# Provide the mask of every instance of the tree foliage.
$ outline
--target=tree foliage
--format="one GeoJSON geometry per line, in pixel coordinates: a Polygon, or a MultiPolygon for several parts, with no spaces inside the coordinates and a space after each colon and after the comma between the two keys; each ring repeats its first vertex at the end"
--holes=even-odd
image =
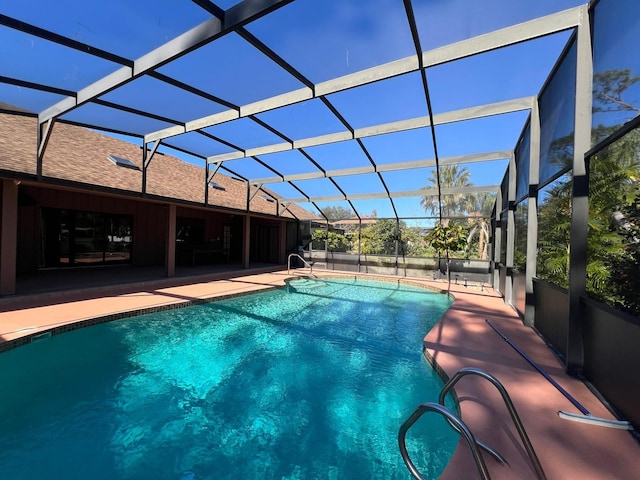
{"type": "MultiPolygon", "coordinates": [[[[495,202],[495,193],[483,192],[476,194],[448,194],[442,196],[442,225],[463,225],[468,232],[466,240],[468,245],[467,254],[480,259],[488,259],[489,225],[487,220],[495,202]],[[466,216],[466,220],[454,219],[449,217],[466,216]]],[[[441,188],[461,188],[474,186],[470,180],[471,174],[467,168],[456,165],[446,165],[439,168],[441,188]]],[[[437,196],[429,195],[421,198],[421,207],[435,216],[440,213],[440,203],[437,196]]],[[[427,187],[436,188],[438,184],[437,172],[433,170],[427,181],[427,187]]]]}
{"type": "Polygon", "coordinates": [[[445,253],[447,254],[464,251],[467,245],[467,238],[468,232],[460,225],[450,225],[438,224],[425,236],[424,241],[441,254],[445,253]]]}
{"type": "Polygon", "coordinates": [[[636,84],[640,83],[640,76],[633,76],[630,69],[614,69],[594,74],[593,83],[593,112],[610,112],[627,111],[638,112],[638,106],[624,99],[623,95],[627,89],[636,84]]]}
{"type": "Polygon", "coordinates": [[[467,237],[468,233],[462,225],[438,224],[425,236],[424,240],[428,244],[440,254],[445,253],[446,257],[446,272],[448,281],[450,284],[450,258],[452,253],[464,250],[467,245],[467,237]]]}
{"type": "Polygon", "coordinates": [[[418,257],[433,256],[436,252],[429,246],[424,241],[422,230],[418,227],[409,227],[403,224],[405,222],[401,222],[401,228],[400,232],[402,241],[400,245],[402,249],[399,253],[409,256],[418,257]]]}
{"type": "Polygon", "coordinates": [[[519,203],[516,209],[514,220],[515,231],[514,240],[514,250],[513,267],[520,272],[526,272],[526,262],[528,227],[528,199],[526,199],[519,203]]]}
{"type": "Polygon", "coordinates": [[[312,240],[315,245],[321,244],[324,245],[324,241],[327,240],[327,250],[334,252],[347,252],[349,245],[348,239],[342,234],[332,231],[327,232],[325,229],[316,229],[312,231],[312,240]]]}
{"type": "Polygon", "coordinates": [[[590,162],[589,179],[589,235],[587,249],[588,260],[587,269],[587,292],[592,297],[622,309],[640,313],[637,287],[640,283],[640,262],[638,229],[640,224],[638,205],[640,201],[640,131],[635,130],[596,155],[590,162]]]}
{"type": "Polygon", "coordinates": [[[361,253],[366,254],[378,254],[395,255],[396,251],[396,239],[400,239],[397,230],[395,221],[390,219],[381,219],[361,230],[361,253]]]}
{"type": "MultiPolygon", "coordinates": [[[[640,282],[640,260],[638,228],[640,221],[638,206],[640,199],[640,131],[636,129],[607,147],[592,158],[589,167],[589,232],[587,248],[587,293],[592,297],[626,311],[640,315],[640,304],[638,297],[640,282]]],[[[629,98],[628,91],[630,87],[640,84],[640,76],[633,76],[630,69],[599,72],[594,75],[593,113],[627,112],[632,116],[640,113],[636,100],[629,98]]],[[[597,142],[611,135],[620,125],[598,125],[592,129],[593,142],[597,142]]],[[[627,116],[613,116],[618,123],[627,116]]]]}
{"type": "MultiPolygon", "coordinates": [[[[460,194],[450,194],[442,196],[441,203],[437,196],[430,195],[424,196],[421,200],[421,205],[425,211],[429,212],[433,215],[440,215],[440,204],[442,208],[441,216],[443,217],[443,223],[448,223],[448,217],[465,214],[473,208],[474,200],[472,195],[460,194]]],[[[447,165],[439,167],[440,183],[440,188],[461,188],[474,185],[470,180],[471,174],[466,167],[459,167],[459,165],[447,165]]],[[[427,187],[433,188],[437,188],[438,182],[437,171],[433,170],[427,180],[427,187]]]]}
{"type": "MultiPolygon", "coordinates": [[[[589,296],[622,310],[640,314],[640,303],[638,297],[640,279],[640,130],[634,130],[601,151],[589,160],[589,208],[586,277],[586,291],[589,296]]],[[[538,222],[538,251],[537,276],[567,289],[569,280],[571,199],[572,181],[567,175],[557,180],[545,190],[539,203],[538,222]]],[[[598,113],[630,111],[637,114],[640,110],[625,98],[625,92],[630,86],[640,83],[640,77],[634,76],[627,70],[612,70],[594,75],[594,99],[593,112],[598,113]]],[[[619,126],[598,124],[592,130],[593,141],[597,142],[611,135],[619,126]]],[[[554,148],[567,153],[558,157],[568,159],[573,155],[568,146],[572,141],[572,135],[559,140],[554,148]]]]}
{"type": "Polygon", "coordinates": [[[470,196],[469,202],[470,210],[468,214],[467,227],[469,232],[467,240],[468,246],[468,255],[480,259],[484,260],[488,259],[488,249],[490,234],[490,227],[488,219],[495,203],[497,194],[489,192],[482,192],[470,196]]]}
{"type": "Polygon", "coordinates": [[[328,206],[322,209],[323,215],[330,221],[349,219],[354,217],[354,212],[349,208],[338,206],[328,206]]]}
{"type": "Polygon", "coordinates": [[[548,281],[564,288],[568,288],[570,238],[571,198],[572,181],[570,176],[561,177],[544,190],[545,195],[540,201],[538,215],[537,276],[542,279],[548,281]]]}
{"type": "Polygon", "coordinates": [[[363,228],[361,234],[361,254],[396,255],[396,240],[397,242],[397,253],[401,256],[426,256],[434,253],[424,242],[420,228],[416,227],[410,227],[403,221],[397,222],[391,219],[380,219],[375,223],[363,228]]]}

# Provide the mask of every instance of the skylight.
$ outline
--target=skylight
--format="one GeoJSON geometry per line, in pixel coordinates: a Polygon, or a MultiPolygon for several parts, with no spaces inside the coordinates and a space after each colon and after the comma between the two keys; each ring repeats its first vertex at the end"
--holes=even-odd
{"type": "Polygon", "coordinates": [[[208,184],[213,188],[219,190],[224,191],[226,190],[224,187],[217,183],[213,181],[209,181],[208,184]]]}
{"type": "Polygon", "coordinates": [[[113,163],[118,166],[132,169],[136,170],[140,170],[140,169],[136,164],[129,160],[125,158],[120,157],[113,155],[108,155],[107,158],[113,163]]]}

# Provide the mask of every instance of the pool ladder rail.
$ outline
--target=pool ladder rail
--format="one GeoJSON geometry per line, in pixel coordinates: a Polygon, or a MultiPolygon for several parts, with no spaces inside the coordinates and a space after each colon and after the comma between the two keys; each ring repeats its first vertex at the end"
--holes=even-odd
{"type": "Polygon", "coordinates": [[[468,367],[460,370],[444,385],[439,396],[439,403],[426,402],[418,406],[405,422],[401,425],[398,435],[399,447],[402,458],[413,477],[418,480],[424,480],[424,478],[415,466],[409,456],[406,446],[406,433],[425,412],[435,412],[445,417],[454,430],[463,436],[471,451],[480,475],[483,480],[490,480],[490,476],[480,450],[484,450],[502,464],[509,464],[502,456],[492,448],[475,438],[471,431],[460,418],[444,405],[445,397],[460,379],[468,375],[476,375],[487,380],[495,386],[501,395],[512,419],[535,471],[537,478],[541,480],[546,480],[546,476],[515,408],[505,388],[496,378],[480,369],[468,367]]]}
{"type": "Polygon", "coordinates": [[[311,263],[307,262],[302,256],[296,253],[291,253],[288,257],[287,265],[288,269],[288,274],[290,274],[291,268],[291,259],[295,257],[302,261],[304,265],[310,269],[310,275],[315,278],[317,278],[317,277],[313,272],[313,262],[311,263]]]}

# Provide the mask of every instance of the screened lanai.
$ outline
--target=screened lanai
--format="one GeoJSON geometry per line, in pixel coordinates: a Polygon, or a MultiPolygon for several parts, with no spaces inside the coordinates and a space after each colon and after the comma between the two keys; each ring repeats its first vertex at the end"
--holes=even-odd
{"type": "Polygon", "coordinates": [[[584,17],[580,2],[548,2],[535,6],[513,1],[505,13],[503,2],[485,2],[480,16],[453,3],[444,7],[425,2],[338,2],[278,1],[213,3],[209,1],[131,6],[124,2],[89,10],[71,2],[54,6],[12,1],[3,8],[2,20],[6,60],[2,78],[5,103],[38,114],[39,138],[37,173],[41,176],[49,133],[54,122],[68,122],[123,136],[143,145],[146,165],[152,162],[155,152],[170,151],[207,168],[209,180],[222,171],[245,181],[253,192],[265,187],[276,195],[281,209],[294,202],[321,215],[327,205],[349,209],[357,219],[374,211],[380,218],[440,218],[439,206],[427,211],[419,205],[423,197],[496,191],[535,99],[570,37],[584,17]],[[453,187],[428,180],[438,165],[464,165],[473,177],[472,185],[453,187]],[[510,71],[526,81],[513,81],[510,71]]]}
{"type": "MultiPolygon", "coordinates": [[[[33,121],[33,140],[20,163],[0,145],[3,193],[24,184],[117,188],[109,170],[89,176],[49,154],[64,127],[80,127],[136,145],[125,159],[140,170],[133,187],[125,187],[142,198],[155,195],[180,199],[186,181],[195,183],[202,207],[226,207],[220,196],[230,178],[237,186],[238,210],[253,213],[259,201],[272,218],[294,219],[305,258],[327,268],[424,276],[442,273],[441,253],[426,249],[424,237],[437,224],[457,224],[465,230],[469,248],[453,253],[454,280],[494,287],[525,321],[546,338],[571,372],[586,377],[621,414],[640,425],[640,383],[631,373],[640,362],[634,347],[640,339],[637,296],[638,255],[636,238],[640,59],[630,53],[640,34],[640,11],[634,0],[465,1],[373,0],[115,1],[88,6],[79,0],[52,2],[7,0],[0,6],[0,104],[2,117],[33,121]],[[199,169],[174,172],[162,162],[169,155],[199,169]],[[378,248],[371,237],[374,226],[386,229],[384,245],[378,248]],[[149,187],[164,174],[167,185],[149,187]]],[[[9,121],[1,133],[5,139],[13,135],[9,121]]]]}
{"type": "MultiPolygon", "coordinates": [[[[7,91],[5,108],[37,113],[36,159],[26,168],[39,179],[49,178],[59,162],[47,159],[47,147],[57,122],[87,127],[139,144],[143,150],[132,161],[140,162],[142,174],[136,191],[147,194],[149,171],[157,168],[159,154],[172,154],[205,170],[199,177],[204,205],[220,205],[215,187],[223,174],[242,182],[250,212],[252,202],[270,202],[276,216],[289,215],[302,220],[298,242],[310,261],[352,269],[441,276],[447,267],[440,262],[441,252],[424,246],[423,236],[437,223],[461,223],[468,234],[469,249],[452,255],[479,261],[472,265],[457,261],[452,265],[461,281],[489,282],[496,243],[490,235],[490,218],[505,171],[515,158],[515,146],[551,71],[587,16],[582,2],[487,2],[480,8],[450,1],[445,5],[426,1],[318,2],[299,1],[207,2],[129,6],[125,2],[91,10],[70,2],[65,7],[13,2],[1,13],[8,63],[0,85],[7,91]],[[372,216],[384,239],[367,243],[363,228],[372,216]],[[295,205],[313,214],[304,219],[289,206],[295,205]],[[352,221],[346,230],[334,222],[352,221]],[[115,24],[104,29],[104,17],[115,24]]],[[[180,189],[180,174],[169,179],[174,189],[180,189]]]]}

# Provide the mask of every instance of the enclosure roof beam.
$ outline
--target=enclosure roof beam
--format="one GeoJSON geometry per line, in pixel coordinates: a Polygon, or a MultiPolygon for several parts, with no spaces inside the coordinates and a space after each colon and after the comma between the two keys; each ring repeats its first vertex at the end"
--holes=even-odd
{"type": "MultiPolygon", "coordinates": [[[[294,0],[245,0],[225,11],[224,21],[213,17],[134,61],[132,66],[124,66],[77,92],[76,97],[68,97],[46,109],[39,114],[39,122],[43,123],[49,119],[62,115],[89,101],[93,100],[141,75],[152,71],[171,61],[176,59],[220,37],[289,3],[294,0]]],[[[148,142],[153,140],[144,140],[148,142]]]]}
{"type": "MultiPolygon", "coordinates": [[[[399,171],[411,169],[435,167],[435,159],[420,160],[394,163],[372,166],[370,165],[345,169],[331,170],[324,172],[315,172],[286,175],[282,177],[270,177],[251,179],[251,183],[260,183],[264,184],[316,179],[320,178],[337,177],[384,172],[399,171]]],[[[509,160],[512,156],[512,151],[507,150],[448,157],[440,159],[440,165],[450,165],[489,161],[500,160],[509,160]]]]}
{"type": "Polygon", "coordinates": [[[423,62],[426,67],[438,65],[515,44],[578,27],[581,21],[581,5],[559,12],[484,34],[465,40],[434,49],[423,53],[423,62]]]}
{"type": "MultiPolygon", "coordinates": [[[[439,196],[436,188],[424,188],[419,190],[391,192],[387,193],[383,192],[343,195],[337,195],[316,197],[294,198],[287,198],[286,202],[297,203],[320,202],[350,201],[357,200],[381,199],[410,197],[439,196]]],[[[499,185],[489,185],[487,186],[479,186],[448,188],[443,188],[441,194],[446,195],[473,194],[487,192],[498,192],[499,185]]]]}
{"type": "MultiPolygon", "coordinates": [[[[232,110],[187,122],[185,131],[208,127],[234,119],[260,113],[353,88],[362,86],[420,70],[420,62],[417,54],[408,57],[316,84],[312,86],[308,86],[240,107],[240,111],[232,110]]],[[[428,51],[422,52],[422,67],[426,68],[541,37],[576,27],[580,21],[580,6],[475,37],[447,46],[428,51]]],[[[184,133],[174,128],[150,132],[146,137],[147,142],[160,138],[184,133]]]]}
{"type": "MultiPolygon", "coordinates": [[[[428,115],[414,118],[357,129],[352,133],[325,135],[294,141],[253,148],[244,152],[238,151],[208,157],[207,162],[212,163],[240,159],[256,155],[268,153],[275,153],[304,147],[317,146],[349,139],[357,139],[391,133],[396,133],[430,126],[430,120],[428,115]]],[[[457,110],[434,115],[434,125],[440,125],[498,115],[531,109],[532,105],[536,100],[536,96],[531,96],[457,110]]],[[[144,139],[152,138],[148,136],[144,139]]]]}
{"type": "MultiPolygon", "coordinates": [[[[346,131],[295,140],[291,143],[287,142],[248,149],[245,154],[241,152],[234,152],[210,157],[212,161],[237,159],[251,156],[335,143],[347,140],[356,139],[423,128],[431,126],[429,116],[422,116],[403,120],[356,129],[352,132],[346,131]]],[[[536,96],[531,96],[457,110],[434,115],[434,125],[439,125],[530,109],[536,96]]],[[[145,136],[145,140],[149,142],[157,138],[163,138],[185,132],[173,127],[161,131],[161,135],[151,134],[145,136]]],[[[213,115],[209,118],[215,117],[221,121],[216,120],[216,124],[236,119],[242,116],[235,111],[228,111],[213,115]]],[[[193,122],[188,122],[185,127],[186,131],[193,131],[193,122]]],[[[199,122],[196,127],[203,128],[210,126],[206,122],[199,122]]]]}

